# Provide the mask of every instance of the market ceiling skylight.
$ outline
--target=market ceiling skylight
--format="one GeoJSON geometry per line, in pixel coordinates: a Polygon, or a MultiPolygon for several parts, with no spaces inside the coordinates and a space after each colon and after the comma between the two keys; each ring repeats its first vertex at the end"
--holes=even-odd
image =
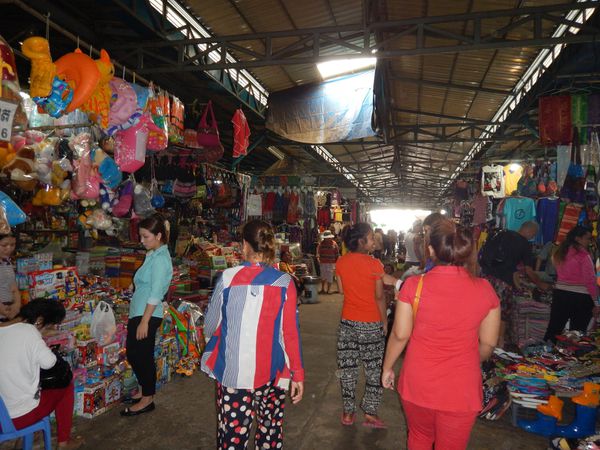
{"type": "Polygon", "coordinates": [[[359,58],[357,59],[341,59],[318,63],[317,67],[321,75],[324,80],[337,76],[356,72],[375,67],[376,62],[376,58],[359,58]]]}

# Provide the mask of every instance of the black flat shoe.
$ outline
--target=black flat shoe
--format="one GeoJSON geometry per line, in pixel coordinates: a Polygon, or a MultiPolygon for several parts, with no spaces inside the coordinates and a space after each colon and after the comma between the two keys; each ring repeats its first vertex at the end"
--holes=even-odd
{"type": "Polygon", "coordinates": [[[130,405],[136,404],[140,402],[141,400],[141,396],[140,398],[124,397],[122,401],[123,404],[130,405]]]}
{"type": "Polygon", "coordinates": [[[152,403],[141,409],[136,411],[133,411],[128,408],[120,412],[120,415],[125,417],[134,416],[135,416],[153,411],[155,409],[155,405],[153,401],[152,403]]]}

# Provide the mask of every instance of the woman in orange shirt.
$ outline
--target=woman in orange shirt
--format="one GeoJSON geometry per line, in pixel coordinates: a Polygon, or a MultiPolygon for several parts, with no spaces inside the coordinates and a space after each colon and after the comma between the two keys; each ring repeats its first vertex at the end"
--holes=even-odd
{"type": "Polygon", "coordinates": [[[355,420],[355,394],[359,371],[359,363],[362,362],[365,371],[366,385],[361,407],[365,414],[363,425],[376,428],[385,428],[385,424],[377,414],[383,391],[380,380],[387,328],[386,311],[382,278],[384,272],[382,263],[368,254],[374,250],[374,234],[369,224],[359,222],[345,231],[344,240],[349,252],[336,261],[339,291],[344,295],[344,301],[340,326],[338,334],[337,355],[343,403],[343,412],[341,421],[343,425],[352,425],[355,420]]]}

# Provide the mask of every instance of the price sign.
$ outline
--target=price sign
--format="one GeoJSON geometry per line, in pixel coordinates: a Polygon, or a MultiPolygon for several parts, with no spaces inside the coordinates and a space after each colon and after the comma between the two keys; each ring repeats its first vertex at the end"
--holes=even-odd
{"type": "Polygon", "coordinates": [[[12,133],[13,122],[18,105],[15,103],[4,100],[0,100],[0,141],[10,141],[12,133]]]}

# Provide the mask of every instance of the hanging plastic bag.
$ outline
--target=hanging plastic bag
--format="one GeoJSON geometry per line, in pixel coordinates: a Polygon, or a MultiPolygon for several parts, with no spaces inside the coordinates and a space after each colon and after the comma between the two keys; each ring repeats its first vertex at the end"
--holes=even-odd
{"type": "Polygon", "coordinates": [[[0,192],[0,203],[6,215],[8,223],[12,227],[16,226],[25,222],[27,217],[23,211],[19,207],[8,195],[1,191],[0,192]]]}
{"type": "Polygon", "coordinates": [[[151,115],[153,123],[158,127],[155,129],[150,129],[148,137],[148,142],[147,149],[151,151],[160,151],[166,149],[168,145],[168,126],[160,97],[154,92],[154,89],[150,89],[150,95],[148,102],[147,110],[151,115]]]}
{"type": "Polygon", "coordinates": [[[137,215],[143,218],[147,217],[156,212],[155,211],[151,203],[151,196],[150,192],[146,187],[141,184],[136,184],[134,190],[134,199],[133,197],[134,210],[137,215]]]}
{"type": "Polygon", "coordinates": [[[89,133],[81,133],[73,138],[69,144],[78,158],[74,163],[75,167],[71,187],[71,197],[76,200],[79,199],[97,199],[99,195],[100,178],[96,170],[93,166],[91,158],[91,146],[90,148],[91,137],[89,133]]]}
{"type": "Polygon", "coordinates": [[[177,97],[173,97],[171,104],[171,110],[169,126],[169,141],[176,144],[182,144],[184,140],[183,134],[184,130],[184,105],[177,97]]]}
{"type": "Polygon", "coordinates": [[[112,207],[112,214],[116,217],[120,218],[128,216],[131,210],[133,202],[133,196],[134,184],[131,180],[127,180],[121,185],[119,189],[118,194],[112,207]]]}
{"type": "Polygon", "coordinates": [[[97,341],[99,345],[105,345],[112,342],[114,336],[116,331],[116,323],[113,311],[110,305],[104,301],[100,301],[94,311],[90,328],[91,336],[97,341]]]}
{"type": "Polygon", "coordinates": [[[115,160],[120,169],[124,172],[134,173],[144,165],[148,140],[148,135],[150,127],[157,128],[152,122],[148,115],[144,114],[141,118],[138,124],[124,131],[117,132],[115,138],[115,160]]]}

